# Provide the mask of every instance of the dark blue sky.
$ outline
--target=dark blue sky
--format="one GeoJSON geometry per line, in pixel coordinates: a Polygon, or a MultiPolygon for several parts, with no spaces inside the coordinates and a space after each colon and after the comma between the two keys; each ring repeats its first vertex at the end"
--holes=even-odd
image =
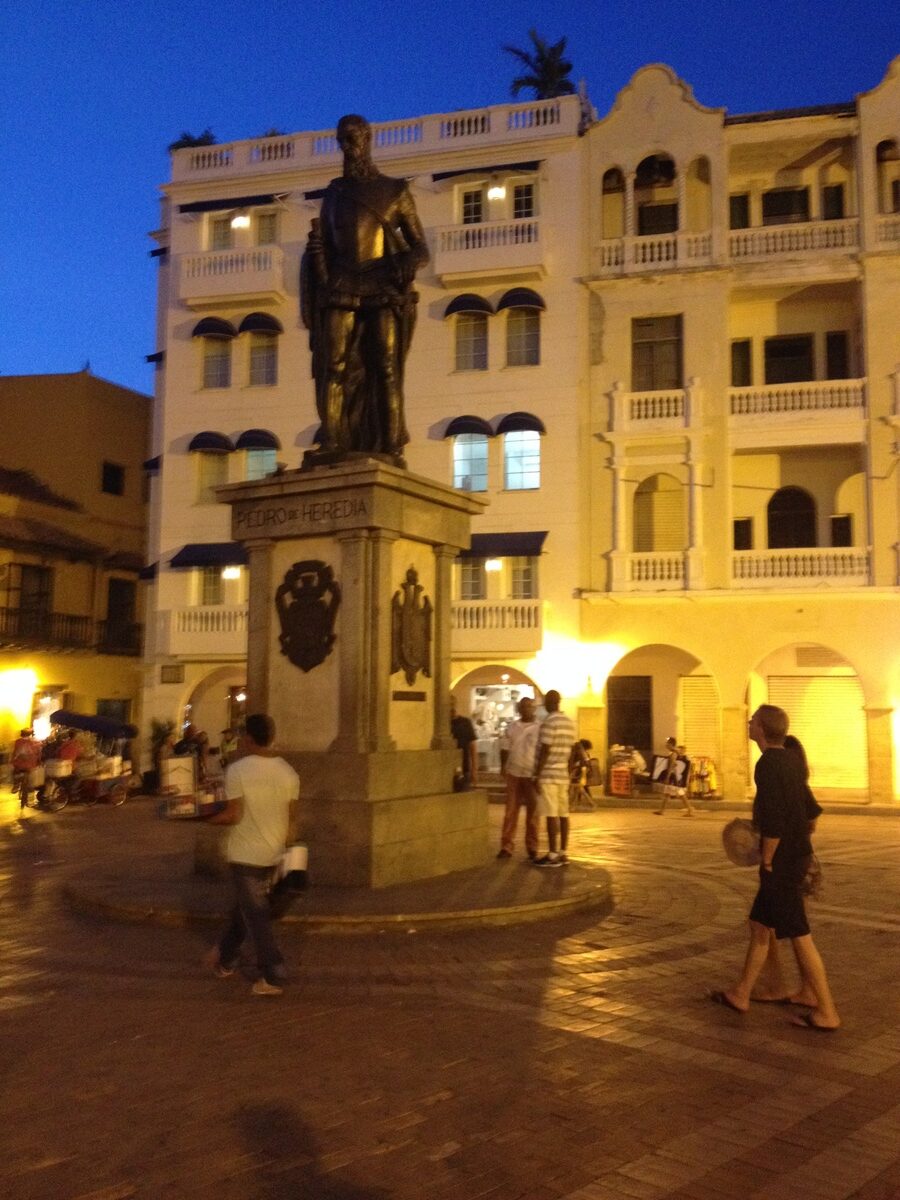
{"type": "Polygon", "coordinates": [[[525,46],[531,25],[551,41],[566,34],[574,79],[586,78],[591,99],[602,115],[637,68],[649,62],[664,61],[691,85],[700,103],[744,112],[846,101],[878,84],[900,47],[900,5],[894,0],[709,0],[694,4],[676,0],[419,0],[404,7],[381,0],[156,0],[8,0],[0,12],[0,312],[0,374],[76,371],[89,359],[93,373],[139,390],[152,391],[153,376],[143,357],[154,350],[155,264],[146,256],[158,217],[157,188],[170,175],[166,145],[184,131],[213,130],[220,142],[256,136],[271,127],[290,131],[330,128],[343,111],[360,111],[375,121],[501,103],[507,99],[516,64],[500,49],[505,42],[525,46]]]}

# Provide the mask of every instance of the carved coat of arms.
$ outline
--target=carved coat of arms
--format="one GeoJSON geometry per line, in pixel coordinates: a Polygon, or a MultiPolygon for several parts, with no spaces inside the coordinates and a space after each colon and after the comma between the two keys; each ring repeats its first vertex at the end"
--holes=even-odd
{"type": "Polygon", "coordinates": [[[293,564],[275,594],[275,603],[281,626],[280,642],[281,650],[294,665],[307,672],[322,663],[329,654],[336,639],[333,629],[341,597],[340,585],[334,580],[333,569],[320,560],[308,560],[293,564]]]}
{"type": "Polygon", "coordinates": [[[424,589],[418,582],[418,572],[411,566],[406,573],[406,580],[395,593],[392,602],[391,674],[403,670],[407,684],[412,686],[419,670],[427,677],[431,676],[430,663],[433,607],[430,599],[423,595],[424,589]]]}

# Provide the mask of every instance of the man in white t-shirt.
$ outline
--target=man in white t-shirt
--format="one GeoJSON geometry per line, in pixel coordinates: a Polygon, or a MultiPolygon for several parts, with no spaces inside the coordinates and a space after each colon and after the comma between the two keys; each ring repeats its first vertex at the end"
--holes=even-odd
{"type": "Polygon", "coordinates": [[[568,863],[569,807],[569,782],[568,767],[570,755],[576,739],[576,729],[572,720],[560,710],[561,698],[557,690],[549,690],[544,697],[544,704],[547,714],[540,727],[538,751],[535,770],[535,783],[538,789],[538,814],[545,817],[549,848],[548,853],[534,861],[534,865],[540,867],[559,867],[568,863]]]}
{"type": "Polygon", "coordinates": [[[533,781],[539,726],[535,719],[534,700],[524,696],[517,704],[519,719],[509,725],[500,742],[501,767],[506,785],[506,803],[501,836],[501,847],[497,855],[498,860],[509,860],[512,856],[520,806],[526,809],[525,843],[528,856],[533,862],[537,857],[539,839],[537,809],[537,792],[533,781]]]}
{"type": "Polygon", "coordinates": [[[249,933],[256,954],[259,976],[252,989],[254,995],[280,995],[285,974],[283,957],[273,938],[270,894],[273,872],[296,828],[300,779],[291,766],[271,749],[275,731],[273,719],[263,714],[249,715],[238,749],[239,758],[228,766],[225,776],[227,807],[211,819],[211,823],[230,825],[225,848],[235,892],[235,901],[229,924],[209,961],[220,978],[233,976],[243,940],[249,933]]]}

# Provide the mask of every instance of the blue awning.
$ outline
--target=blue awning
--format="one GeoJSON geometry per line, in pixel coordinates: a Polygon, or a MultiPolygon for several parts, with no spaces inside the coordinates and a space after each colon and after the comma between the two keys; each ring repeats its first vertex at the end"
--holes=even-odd
{"type": "Polygon", "coordinates": [[[179,213],[198,213],[236,209],[270,205],[282,198],[282,194],[257,194],[257,195],[234,197],[190,202],[178,205],[179,213]]]}
{"type": "Polygon", "coordinates": [[[455,297],[448,303],[444,314],[445,318],[458,313],[483,313],[491,316],[494,310],[488,300],[473,293],[464,293],[455,297]]]}
{"type": "Polygon", "coordinates": [[[281,444],[276,435],[267,429],[249,429],[240,434],[235,444],[235,450],[264,449],[281,450],[281,444]]]}
{"type": "Polygon", "coordinates": [[[283,327],[276,317],[262,312],[253,312],[244,317],[238,328],[238,333],[253,332],[260,332],[274,334],[283,334],[283,327]]]}
{"type": "Polygon", "coordinates": [[[237,337],[237,331],[231,323],[221,318],[212,316],[201,319],[192,330],[192,337],[202,337],[226,339],[237,337]]]}
{"type": "Polygon", "coordinates": [[[534,557],[541,554],[547,531],[525,531],[517,532],[472,534],[470,548],[461,552],[460,557],[470,558],[534,557]]]}
{"type": "Polygon", "coordinates": [[[247,565],[248,557],[245,548],[239,543],[194,543],[185,545],[170,561],[170,567],[177,568],[223,567],[234,565],[247,565]]]}
{"type": "Polygon", "coordinates": [[[497,434],[521,431],[533,431],[542,434],[546,432],[543,422],[535,415],[524,412],[513,412],[503,417],[497,427],[497,434]]]}
{"type": "Polygon", "coordinates": [[[463,434],[482,434],[489,437],[495,436],[492,426],[485,419],[472,415],[462,415],[450,421],[444,433],[444,437],[453,437],[463,434]]]}
{"type": "Polygon", "coordinates": [[[143,566],[138,574],[139,579],[143,581],[152,581],[157,578],[158,570],[158,564],[154,562],[154,563],[143,566]]]}
{"type": "Polygon", "coordinates": [[[532,308],[546,310],[546,305],[542,297],[532,289],[520,287],[511,289],[503,295],[497,305],[497,312],[509,308],[532,308]]]}
{"type": "Polygon", "coordinates": [[[161,468],[161,455],[156,456],[144,461],[143,466],[144,471],[148,474],[157,474],[161,468]]]}
{"type": "Polygon", "coordinates": [[[219,432],[206,430],[195,435],[188,447],[189,452],[200,451],[210,453],[219,453],[224,454],[233,452],[235,447],[227,436],[219,432]]]}

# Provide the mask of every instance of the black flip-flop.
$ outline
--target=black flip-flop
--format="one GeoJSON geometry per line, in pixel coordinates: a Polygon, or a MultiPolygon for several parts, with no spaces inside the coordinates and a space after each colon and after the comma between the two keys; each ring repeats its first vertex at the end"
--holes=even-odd
{"type": "Polygon", "coordinates": [[[724,991],[717,990],[708,993],[708,999],[714,1003],[726,1007],[742,1016],[746,1016],[746,1010],[741,1009],[730,1000],[724,991]]]}
{"type": "Polygon", "coordinates": [[[811,1012],[799,1017],[789,1023],[792,1027],[811,1030],[822,1033],[835,1033],[839,1027],[831,1027],[822,1025],[814,1021],[811,1012]]]}

